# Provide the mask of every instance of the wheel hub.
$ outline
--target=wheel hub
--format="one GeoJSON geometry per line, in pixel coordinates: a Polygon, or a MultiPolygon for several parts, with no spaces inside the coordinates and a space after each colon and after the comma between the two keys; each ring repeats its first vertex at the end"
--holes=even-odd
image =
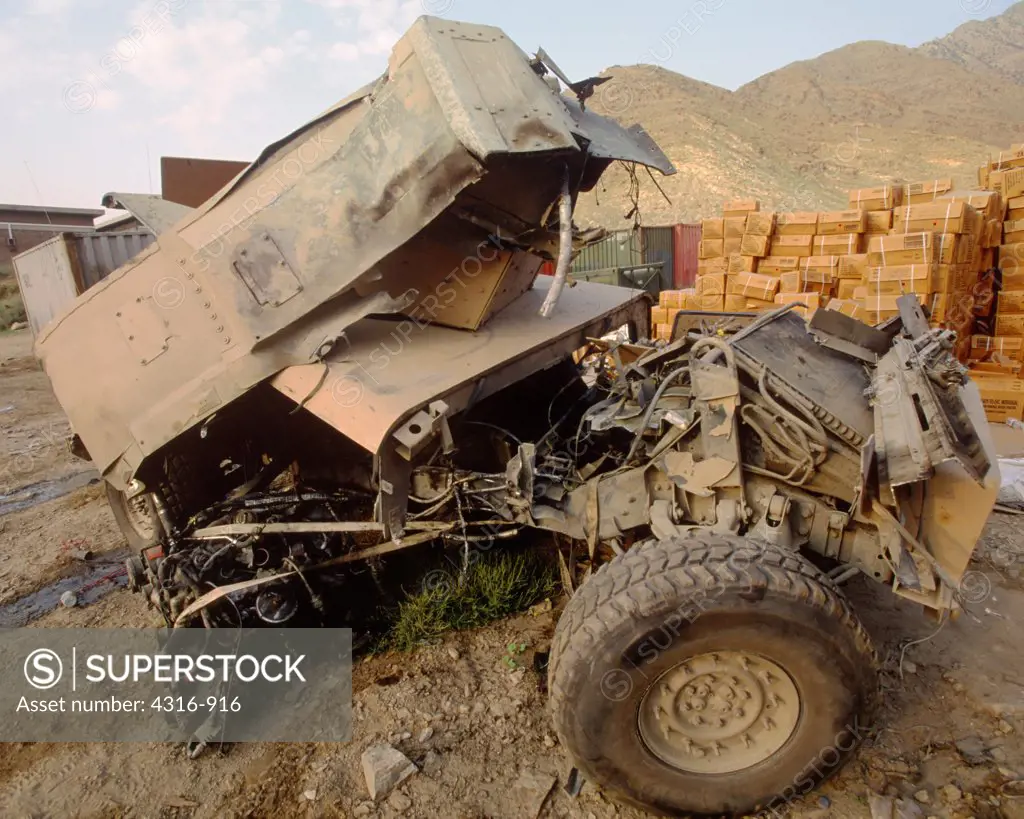
{"type": "Polygon", "coordinates": [[[638,726],[641,737],[651,752],[664,762],[680,770],[697,773],[720,774],[742,770],[765,760],[778,751],[793,734],[800,714],[799,695],[790,675],[774,662],[749,652],[723,651],[693,657],[668,670],[648,688],[640,704],[638,726]]]}

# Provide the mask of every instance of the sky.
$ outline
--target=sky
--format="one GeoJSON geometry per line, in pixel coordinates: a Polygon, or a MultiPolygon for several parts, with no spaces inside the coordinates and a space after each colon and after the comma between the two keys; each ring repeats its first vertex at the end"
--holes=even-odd
{"type": "Polygon", "coordinates": [[[384,72],[390,48],[414,19],[423,14],[499,26],[528,53],[542,45],[571,79],[591,76],[612,65],[651,63],[731,90],[767,72],[859,40],[880,40],[913,46],[946,34],[962,23],[1003,13],[1013,0],[772,0],[467,0],[0,0],[0,202],[34,205],[97,207],[106,191],[160,193],[159,156],[166,155],[252,160],[261,149],[384,72]]]}

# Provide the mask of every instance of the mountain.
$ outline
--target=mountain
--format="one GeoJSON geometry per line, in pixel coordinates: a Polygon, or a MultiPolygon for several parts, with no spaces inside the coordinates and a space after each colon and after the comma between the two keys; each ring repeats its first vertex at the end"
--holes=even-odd
{"type": "Polygon", "coordinates": [[[645,225],[695,220],[719,211],[723,200],[747,195],[761,198],[764,207],[781,210],[844,208],[847,189],[881,183],[952,177],[963,187],[975,187],[977,166],[1012,143],[1024,141],[1024,5],[1022,1],[997,18],[967,23],[945,37],[914,48],[873,41],[854,43],[810,60],[792,63],[731,92],[655,66],[642,65],[608,68],[610,79],[588,103],[596,110],[627,124],[641,122],[680,171],[667,179],[641,171],[632,187],[628,168],[611,168],[596,191],[581,197],[576,221],[583,226],[627,227],[633,200],[627,192],[639,190],[639,213],[645,225]]]}

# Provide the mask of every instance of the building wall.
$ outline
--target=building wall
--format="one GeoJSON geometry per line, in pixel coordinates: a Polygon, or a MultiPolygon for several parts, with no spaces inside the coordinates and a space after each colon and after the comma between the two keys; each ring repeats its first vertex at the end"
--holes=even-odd
{"type": "Polygon", "coordinates": [[[174,157],[161,157],[161,194],[164,199],[190,207],[198,207],[210,198],[239,173],[247,167],[249,163],[237,161],[174,157]]]}
{"type": "Polygon", "coordinates": [[[92,230],[94,216],[88,213],[79,214],[69,213],[52,213],[48,219],[46,214],[35,210],[27,211],[16,208],[1,208],[0,213],[0,267],[10,270],[12,257],[43,243],[57,235],[62,231],[46,229],[48,223],[64,227],[81,227],[85,230],[92,230]],[[13,228],[15,244],[13,248],[9,246],[7,223],[20,223],[34,226],[23,229],[13,228]]]}
{"type": "Polygon", "coordinates": [[[58,225],[82,226],[92,228],[94,217],[91,213],[78,214],[58,212],[48,215],[37,210],[26,211],[15,208],[0,209],[0,223],[15,222],[15,223],[42,224],[52,223],[58,225]]]}
{"type": "Polygon", "coordinates": [[[11,248],[7,243],[8,235],[6,225],[0,225],[0,268],[7,270],[12,269],[12,257],[39,245],[51,239],[60,232],[57,231],[14,230],[15,247],[11,248]]]}

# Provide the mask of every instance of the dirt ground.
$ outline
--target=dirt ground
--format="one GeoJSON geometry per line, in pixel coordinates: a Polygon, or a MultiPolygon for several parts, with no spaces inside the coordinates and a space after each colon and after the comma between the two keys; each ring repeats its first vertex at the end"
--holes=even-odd
{"type": "MultiPolygon", "coordinates": [[[[514,618],[473,632],[451,634],[443,643],[405,655],[377,656],[357,663],[354,678],[354,739],[349,745],[259,744],[232,746],[189,762],[179,746],[98,744],[0,744],[0,817],[458,817],[553,817],[638,819],[644,814],[612,804],[590,783],[574,798],[563,789],[570,765],[548,725],[542,676],[532,669],[532,654],[546,649],[555,624],[553,613],[514,618]],[[380,805],[370,802],[359,762],[363,750],[377,742],[391,742],[420,768],[380,805]],[[529,646],[513,670],[502,660],[511,641],[529,646]]],[[[849,593],[885,658],[886,706],[880,725],[844,771],[819,791],[783,808],[792,817],[869,817],[868,794],[886,794],[910,800],[918,816],[1024,819],[1024,588],[1021,577],[1024,536],[1019,517],[994,514],[973,565],[987,596],[939,629],[916,608],[863,579],[851,582],[849,593]]],[[[31,338],[23,331],[0,336],[0,625],[16,625],[27,609],[16,602],[34,593],[35,627],[136,627],[160,624],[139,598],[118,587],[115,571],[90,572],[73,553],[87,549],[113,560],[125,548],[94,475],[63,448],[68,425],[31,354],[31,338]],[[96,601],[73,608],[59,607],[53,588],[77,590],[96,601]]]]}

